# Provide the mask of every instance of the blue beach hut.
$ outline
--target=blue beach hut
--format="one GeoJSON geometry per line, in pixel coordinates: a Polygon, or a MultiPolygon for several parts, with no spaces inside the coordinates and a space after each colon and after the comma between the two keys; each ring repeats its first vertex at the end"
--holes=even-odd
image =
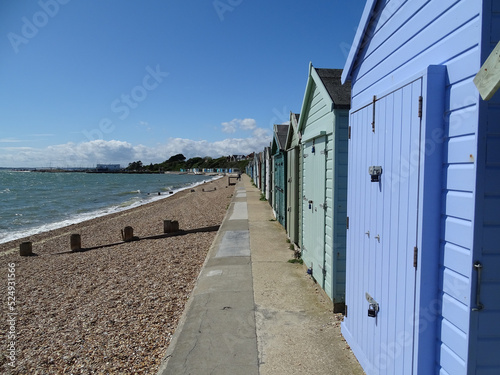
{"type": "Polygon", "coordinates": [[[368,0],[341,78],[353,82],[350,118],[347,237],[346,315],[341,330],[367,374],[500,374],[500,209],[500,96],[496,95],[489,101],[483,101],[472,81],[500,38],[500,1],[472,0],[422,0],[404,1],[368,0]]]}
{"type": "Polygon", "coordinates": [[[265,197],[266,189],[266,173],[267,175],[266,169],[265,150],[263,150],[260,154],[260,184],[259,189],[260,187],[261,192],[265,197]]]}
{"type": "Polygon", "coordinates": [[[273,182],[272,187],[274,196],[273,197],[273,209],[275,217],[282,226],[286,227],[286,211],[287,207],[286,198],[287,190],[286,192],[287,185],[286,181],[287,177],[287,156],[285,148],[286,141],[289,125],[283,124],[279,125],[275,123],[274,127],[273,138],[271,150],[273,170],[273,182]]]}
{"type": "Polygon", "coordinates": [[[347,177],[347,151],[348,119],[350,96],[350,84],[341,85],[341,69],[316,69],[310,63],[307,83],[298,124],[298,131],[301,135],[302,156],[300,162],[302,166],[302,200],[301,221],[302,241],[301,246],[302,258],[309,269],[313,277],[324,290],[333,303],[335,312],[343,311],[345,294],[345,236],[347,177]]]}

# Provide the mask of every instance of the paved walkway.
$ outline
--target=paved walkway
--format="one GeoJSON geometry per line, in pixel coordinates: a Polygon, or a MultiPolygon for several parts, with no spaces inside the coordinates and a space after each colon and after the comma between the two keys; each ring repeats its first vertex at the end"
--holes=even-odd
{"type": "Polygon", "coordinates": [[[232,202],[207,257],[205,264],[159,371],[158,375],[203,375],[328,374],[363,374],[362,370],[340,333],[340,314],[332,314],[332,305],[306,273],[304,266],[287,262],[294,256],[286,240],[286,233],[280,224],[275,221],[269,203],[260,200],[260,191],[251,185],[249,177],[243,174],[242,181],[238,182],[232,202]]]}

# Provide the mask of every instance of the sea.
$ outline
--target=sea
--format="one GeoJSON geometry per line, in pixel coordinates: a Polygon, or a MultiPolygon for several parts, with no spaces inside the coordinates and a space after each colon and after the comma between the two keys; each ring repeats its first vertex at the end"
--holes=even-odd
{"type": "Polygon", "coordinates": [[[129,209],[157,200],[167,198],[176,192],[202,184],[217,177],[204,175],[182,174],[131,174],[109,173],[59,172],[35,172],[7,170],[0,170],[0,243],[2,243],[73,224],[101,216],[129,209]]]}

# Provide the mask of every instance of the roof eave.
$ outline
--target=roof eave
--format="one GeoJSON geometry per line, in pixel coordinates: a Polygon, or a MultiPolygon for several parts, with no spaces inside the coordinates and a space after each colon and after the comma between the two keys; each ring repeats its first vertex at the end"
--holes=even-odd
{"type": "Polygon", "coordinates": [[[300,133],[302,129],[305,116],[301,116],[305,113],[305,110],[310,92],[310,88],[313,82],[313,79],[311,75],[311,71],[313,70],[312,62],[309,63],[308,77],[302,103],[300,113],[301,115],[297,124],[297,129],[295,130],[299,133],[300,133]]]}
{"type": "Polygon", "coordinates": [[[323,97],[328,101],[330,105],[334,104],[329,93],[327,91],[321,78],[318,74],[315,68],[313,66],[311,61],[309,67],[308,81],[307,82],[300,113],[301,115],[298,122],[297,129],[299,133],[303,131],[304,123],[306,121],[305,117],[301,114],[305,114],[308,103],[309,97],[311,94],[313,82],[317,86],[322,93],[323,97]]]}
{"type": "Polygon", "coordinates": [[[292,139],[294,135],[297,131],[297,122],[295,119],[295,114],[292,112],[290,112],[290,124],[287,133],[287,137],[285,145],[285,150],[289,150],[291,147],[292,139]]]}
{"type": "Polygon", "coordinates": [[[360,48],[372,13],[375,7],[377,0],[367,0],[362,16],[355,35],[354,40],[352,45],[344,67],[341,79],[342,84],[345,84],[345,82],[352,79],[351,75],[356,58],[356,56],[360,48]]]}

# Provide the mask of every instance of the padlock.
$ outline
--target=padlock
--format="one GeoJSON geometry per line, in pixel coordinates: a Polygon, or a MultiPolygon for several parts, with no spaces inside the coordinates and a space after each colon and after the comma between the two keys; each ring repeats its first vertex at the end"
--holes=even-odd
{"type": "Polygon", "coordinates": [[[368,314],[369,317],[371,317],[375,318],[377,314],[377,313],[373,305],[369,305],[368,314]]]}
{"type": "Polygon", "coordinates": [[[368,315],[370,317],[376,318],[377,314],[379,310],[379,305],[373,298],[370,294],[366,293],[365,292],[365,297],[369,304],[368,315]]]}

